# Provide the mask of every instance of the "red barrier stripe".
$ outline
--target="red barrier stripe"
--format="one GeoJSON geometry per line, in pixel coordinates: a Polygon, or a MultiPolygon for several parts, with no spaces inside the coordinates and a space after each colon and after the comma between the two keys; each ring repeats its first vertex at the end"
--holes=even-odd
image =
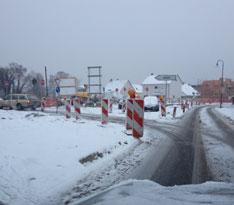
{"type": "Polygon", "coordinates": [[[133,136],[136,137],[141,137],[141,136],[133,127],[133,136]]]}
{"type": "Polygon", "coordinates": [[[142,100],[135,100],[135,101],[143,110],[144,106],[144,101],[142,100]]]}
{"type": "Polygon", "coordinates": [[[143,121],[142,117],[138,115],[138,114],[134,109],[134,119],[142,128],[143,126],[143,121]]]}
{"type": "Polygon", "coordinates": [[[108,116],[108,112],[103,106],[102,109],[102,113],[104,113],[104,115],[108,116]]]}

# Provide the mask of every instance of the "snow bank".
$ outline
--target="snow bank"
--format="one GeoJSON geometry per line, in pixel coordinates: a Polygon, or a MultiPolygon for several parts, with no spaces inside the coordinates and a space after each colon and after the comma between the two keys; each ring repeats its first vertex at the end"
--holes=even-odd
{"type": "Polygon", "coordinates": [[[223,104],[223,108],[220,108],[216,107],[215,110],[219,112],[221,115],[229,118],[233,120],[234,122],[234,105],[228,104],[223,104]]]}
{"type": "Polygon", "coordinates": [[[234,204],[234,184],[230,184],[218,182],[207,182],[203,184],[195,185],[188,185],[169,187],[165,187],[151,181],[145,180],[129,180],[109,189],[98,195],[88,200],[86,199],[84,204],[109,205],[107,204],[118,205],[127,205],[131,204],[138,205],[144,204],[145,205],[161,204],[165,205],[198,204],[234,204]]]}

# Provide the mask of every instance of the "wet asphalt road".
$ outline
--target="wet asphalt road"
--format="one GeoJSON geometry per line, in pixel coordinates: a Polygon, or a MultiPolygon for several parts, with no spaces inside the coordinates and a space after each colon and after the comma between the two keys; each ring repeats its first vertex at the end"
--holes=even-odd
{"type": "MultiPolygon", "coordinates": [[[[152,180],[162,185],[167,186],[179,185],[197,183],[201,183],[205,181],[211,180],[211,176],[207,167],[200,135],[200,122],[199,113],[202,107],[195,107],[186,113],[179,123],[175,124],[164,123],[160,123],[155,121],[145,120],[144,126],[145,126],[151,129],[152,135],[157,135],[160,131],[165,137],[171,140],[170,147],[165,147],[166,150],[163,157],[159,162],[154,162],[159,164],[145,177],[140,177],[141,173],[143,175],[145,174],[140,171],[137,178],[145,179],[144,178],[152,180]]],[[[94,120],[100,120],[100,116],[96,115],[83,114],[82,117],[87,119],[94,120]]],[[[115,123],[124,123],[124,119],[119,117],[109,117],[109,121],[115,123]]],[[[156,155],[161,154],[160,150],[156,151],[151,154],[156,155]]],[[[143,172],[148,168],[146,164],[145,167],[141,168],[143,172]]],[[[152,160],[155,156],[151,156],[152,160]]],[[[155,163],[151,161],[148,163],[155,163]]],[[[159,149],[156,146],[155,149],[159,149]]]]}

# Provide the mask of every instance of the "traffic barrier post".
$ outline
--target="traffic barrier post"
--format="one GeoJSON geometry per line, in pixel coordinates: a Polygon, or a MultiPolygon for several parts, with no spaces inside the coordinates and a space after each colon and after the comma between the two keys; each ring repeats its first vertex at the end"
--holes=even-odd
{"type": "Polygon", "coordinates": [[[71,100],[68,99],[68,100],[63,101],[65,102],[66,116],[67,120],[69,118],[71,118],[71,100]]]}
{"type": "Polygon", "coordinates": [[[134,103],[133,125],[133,137],[138,138],[142,137],[143,135],[144,129],[143,125],[144,121],[144,100],[140,100],[136,99],[135,101],[134,99],[133,105],[134,103]]]}
{"type": "Polygon", "coordinates": [[[44,112],[45,111],[46,99],[44,96],[41,101],[41,111],[44,112]]]}
{"type": "Polygon", "coordinates": [[[108,122],[108,99],[102,99],[102,124],[107,124],[108,122]]]}
{"type": "Polygon", "coordinates": [[[80,103],[79,99],[74,99],[73,102],[73,104],[75,112],[76,120],[82,119],[81,118],[80,103]]]}
{"type": "Polygon", "coordinates": [[[134,103],[134,99],[128,99],[127,101],[127,105],[126,120],[126,130],[130,130],[133,129],[133,119],[134,103]]]}
{"type": "Polygon", "coordinates": [[[176,114],[177,107],[174,107],[173,112],[173,118],[175,118],[176,114]]]}

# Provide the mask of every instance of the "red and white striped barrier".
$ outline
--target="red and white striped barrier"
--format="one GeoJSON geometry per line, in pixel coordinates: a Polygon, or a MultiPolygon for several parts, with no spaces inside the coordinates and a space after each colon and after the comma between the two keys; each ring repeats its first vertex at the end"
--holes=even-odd
{"type": "Polygon", "coordinates": [[[71,100],[66,100],[64,101],[65,105],[66,113],[66,118],[71,118],[71,100]]]}
{"type": "Polygon", "coordinates": [[[177,107],[174,107],[173,112],[173,118],[175,118],[176,114],[177,107]]]}
{"type": "Polygon", "coordinates": [[[45,111],[46,99],[44,96],[41,101],[41,111],[44,112],[45,111]]]}
{"type": "Polygon", "coordinates": [[[122,110],[123,114],[126,110],[126,102],[127,101],[123,100],[122,110]]]}
{"type": "Polygon", "coordinates": [[[107,124],[108,122],[108,99],[102,99],[102,124],[107,124]]]}
{"type": "Polygon", "coordinates": [[[183,106],[182,110],[183,108],[183,114],[185,111],[186,106],[184,104],[183,106]]]}
{"type": "Polygon", "coordinates": [[[128,99],[127,101],[127,105],[126,120],[126,130],[130,130],[133,129],[133,120],[134,104],[134,99],[128,99]]]}
{"type": "Polygon", "coordinates": [[[109,112],[112,113],[113,101],[111,98],[110,101],[109,112]]]}
{"type": "Polygon", "coordinates": [[[138,99],[134,100],[134,107],[133,124],[133,137],[134,137],[138,138],[143,136],[143,133],[144,129],[143,131],[144,114],[144,101],[142,100],[136,100],[138,99]]]}
{"type": "Polygon", "coordinates": [[[160,99],[161,107],[161,113],[162,117],[165,117],[166,115],[166,110],[165,103],[164,99],[160,99]]]}
{"type": "Polygon", "coordinates": [[[81,118],[80,103],[79,99],[74,99],[73,102],[75,112],[76,120],[82,119],[81,118]]]}

